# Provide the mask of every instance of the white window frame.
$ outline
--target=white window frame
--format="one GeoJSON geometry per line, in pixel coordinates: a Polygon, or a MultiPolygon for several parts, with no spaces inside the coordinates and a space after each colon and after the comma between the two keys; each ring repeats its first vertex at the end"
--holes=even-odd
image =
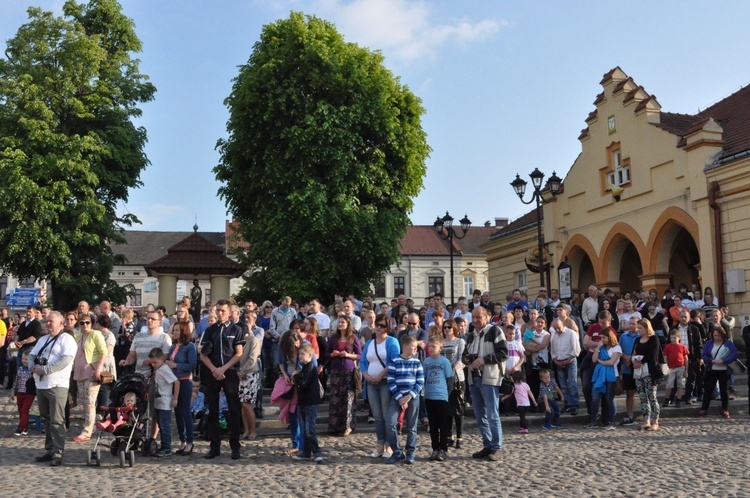
{"type": "Polygon", "coordinates": [[[463,296],[471,296],[475,287],[474,276],[463,276],[463,296]]]}
{"type": "Polygon", "coordinates": [[[514,286],[520,290],[526,291],[527,287],[527,274],[526,270],[515,273],[515,280],[516,286],[514,286]]]}
{"type": "Polygon", "coordinates": [[[608,173],[608,179],[609,183],[615,186],[620,186],[631,182],[630,176],[629,165],[623,165],[621,161],[621,151],[619,149],[613,153],[614,171],[608,173]]]}

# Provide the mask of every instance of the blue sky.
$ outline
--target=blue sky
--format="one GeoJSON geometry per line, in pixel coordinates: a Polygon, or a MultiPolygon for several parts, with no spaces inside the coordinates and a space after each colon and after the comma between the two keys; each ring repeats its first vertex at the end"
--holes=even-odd
{"type": "MultiPolygon", "coordinates": [[[[201,230],[222,232],[227,215],[211,170],[219,162],[214,143],[226,135],[227,111],[223,104],[239,65],[246,62],[263,26],[298,10],[332,21],[347,40],[383,52],[386,64],[421,99],[427,111],[422,122],[433,150],[422,189],[410,219],[416,224],[430,224],[447,210],[457,219],[467,214],[475,225],[499,217],[514,219],[526,212],[509,185],[517,171],[524,177],[535,168],[564,177],[581,149],[577,137],[593,104],[602,74],[618,65],[658,99],[664,111],[694,113],[750,83],[750,29],[750,2],[663,1],[622,3],[594,1],[562,2],[357,0],[182,1],[121,0],[126,14],[134,20],[143,45],[141,69],[158,88],[155,101],[144,105],[141,123],[148,130],[147,154],[152,163],[142,174],[143,187],[131,192],[129,203],[120,207],[140,217],[142,230],[190,230],[196,217],[201,230]]],[[[4,44],[27,19],[26,9],[30,4],[60,13],[63,0],[0,0],[0,43],[4,44]]]]}

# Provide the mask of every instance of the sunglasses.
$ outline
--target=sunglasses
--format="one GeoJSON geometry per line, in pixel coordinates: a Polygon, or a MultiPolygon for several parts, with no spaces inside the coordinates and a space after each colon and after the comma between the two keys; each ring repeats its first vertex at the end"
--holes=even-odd
{"type": "Polygon", "coordinates": [[[376,327],[381,328],[388,328],[388,325],[384,323],[378,323],[377,322],[376,327]]]}
{"type": "Polygon", "coordinates": [[[443,327],[444,331],[446,329],[450,329],[454,328],[450,325],[444,325],[443,327]]]}
{"type": "Polygon", "coordinates": [[[93,322],[89,321],[78,321],[79,325],[89,325],[93,322]]]}

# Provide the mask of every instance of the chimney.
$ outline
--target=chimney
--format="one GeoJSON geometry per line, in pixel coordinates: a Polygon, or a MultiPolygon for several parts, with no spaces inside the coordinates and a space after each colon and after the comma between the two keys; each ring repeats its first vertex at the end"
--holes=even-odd
{"type": "Polygon", "coordinates": [[[504,218],[496,217],[495,220],[495,227],[498,228],[503,228],[507,226],[509,221],[508,218],[504,218]]]}

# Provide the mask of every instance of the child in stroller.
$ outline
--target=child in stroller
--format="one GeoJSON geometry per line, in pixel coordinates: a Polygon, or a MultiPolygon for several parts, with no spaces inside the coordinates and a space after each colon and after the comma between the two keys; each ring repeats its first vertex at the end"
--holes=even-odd
{"type": "Polygon", "coordinates": [[[135,452],[142,443],[143,435],[148,433],[147,383],[145,377],[140,374],[134,373],[123,376],[115,383],[110,394],[110,406],[101,408],[110,410],[106,420],[96,425],[99,430],[94,447],[88,454],[86,463],[101,465],[100,452],[97,448],[104,431],[113,433],[114,439],[110,445],[111,456],[119,456],[120,466],[124,467],[126,460],[132,468],[135,461],[135,452]]]}
{"type": "Polygon", "coordinates": [[[128,392],[122,397],[122,404],[119,408],[115,409],[110,408],[109,413],[106,419],[96,423],[96,427],[101,430],[113,433],[122,425],[126,425],[130,419],[131,412],[135,410],[137,399],[136,393],[128,392]],[[116,416],[114,422],[112,416],[116,416]]]}

